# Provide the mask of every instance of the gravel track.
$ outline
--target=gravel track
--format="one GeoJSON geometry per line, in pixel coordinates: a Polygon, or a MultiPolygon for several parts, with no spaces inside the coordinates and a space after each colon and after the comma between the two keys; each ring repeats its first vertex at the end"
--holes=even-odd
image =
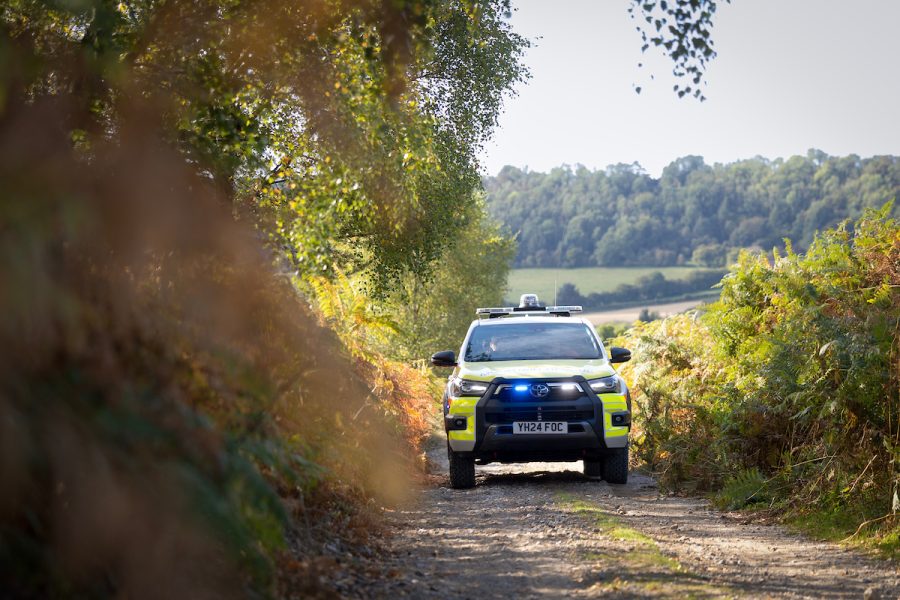
{"type": "Polygon", "coordinates": [[[434,485],[423,490],[415,507],[390,512],[388,518],[396,533],[390,542],[384,577],[363,593],[365,597],[456,598],[556,598],[560,597],[665,598],[900,598],[900,573],[893,563],[868,557],[833,544],[813,541],[777,526],[747,523],[742,515],[716,512],[703,499],[662,496],[651,478],[632,472],[628,485],[618,486],[587,479],[581,473],[581,463],[542,463],[477,467],[477,487],[470,490],[450,490],[444,449],[436,446],[429,454],[437,474],[434,485]]]}

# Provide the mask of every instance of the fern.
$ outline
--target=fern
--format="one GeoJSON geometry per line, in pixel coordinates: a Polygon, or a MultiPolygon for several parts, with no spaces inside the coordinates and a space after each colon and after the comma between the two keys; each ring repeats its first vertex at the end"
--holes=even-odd
{"type": "Polygon", "coordinates": [[[750,504],[760,502],[767,502],[770,498],[768,486],[768,481],[757,467],[740,470],[737,474],[727,479],[723,487],[715,497],[714,502],[718,507],[730,510],[740,509],[750,504]]]}

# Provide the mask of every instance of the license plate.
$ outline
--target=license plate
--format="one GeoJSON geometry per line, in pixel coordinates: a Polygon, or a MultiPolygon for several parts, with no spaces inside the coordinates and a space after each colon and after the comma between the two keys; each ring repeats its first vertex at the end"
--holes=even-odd
{"type": "Polygon", "coordinates": [[[568,422],[550,422],[535,421],[531,422],[513,422],[513,434],[566,434],[568,429],[568,422]]]}

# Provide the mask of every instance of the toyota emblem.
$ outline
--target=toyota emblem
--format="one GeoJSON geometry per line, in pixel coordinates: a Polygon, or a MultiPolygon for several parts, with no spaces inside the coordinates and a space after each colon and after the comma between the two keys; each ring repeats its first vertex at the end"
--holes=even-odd
{"type": "Polygon", "coordinates": [[[537,398],[542,398],[548,395],[550,390],[549,386],[542,383],[531,385],[530,391],[531,395],[537,398]]]}

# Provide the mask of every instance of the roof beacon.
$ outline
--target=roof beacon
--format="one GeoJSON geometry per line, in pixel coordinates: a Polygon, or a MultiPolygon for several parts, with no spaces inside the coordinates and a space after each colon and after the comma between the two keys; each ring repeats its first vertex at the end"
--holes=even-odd
{"type": "Polygon", "coordinates": [[[537,294],[522,294],[520,298],[520,302],[519,307],[521,309],[541,309],[541,308],[537,294]]]}

